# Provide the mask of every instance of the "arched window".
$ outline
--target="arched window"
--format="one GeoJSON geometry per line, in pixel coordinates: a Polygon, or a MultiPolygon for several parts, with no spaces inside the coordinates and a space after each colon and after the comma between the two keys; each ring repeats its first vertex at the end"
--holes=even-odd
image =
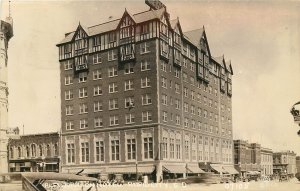
{"type": "Polygon", "coordinates": [[[58,156],[58,146],[57,142],[54,146],[54,155],[57,156],[58,156]]]}
{"type": "Polygon", "coordinates": [[[33,144],[31,146],[31,155],[32,157],[36,157],[36,146],[37,145],[33,144]]]}
{"type": "Polygon", "coordinates": [[[47,148],[47,156],[51,156],[51,154],[50,145],[48,143],[47,148]]]}
{"type": "Polygon", "coordinates": [[[21,147],[18,147],[18,158],[22,157],[22,154],[21,147]]]}
{"type": "Polygon", "coordinates": [[[10,149],[10,158],[13,158],[14,156],[13,150],[14,151],[12,147],[10,149]]]}
{"type": "Polygon", "coordinates": [[[26,146],[26,157],[30,157],[30,150],[29,146],[26,146]]]}
{"type": "Polygon", "coordinates": [[[43,156],[43,149],[42,145],[39,145],[39,156],[43,156]]]}

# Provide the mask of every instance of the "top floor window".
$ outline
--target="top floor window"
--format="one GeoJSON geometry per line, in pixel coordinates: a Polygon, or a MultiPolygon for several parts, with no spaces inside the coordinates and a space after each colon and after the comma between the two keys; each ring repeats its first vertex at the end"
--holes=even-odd
{"type": "Polygon", "coordinates": [[[108,53],[108,61],[112,61],[117,59],[117,55],[116,50],[109,50],[108,53]]]}
{"type": "Polygon", "coordinates": [[[144,42],[140,44],[140,53],[142,54],[150,52],[150,47],[149,42],[144,42]]]}

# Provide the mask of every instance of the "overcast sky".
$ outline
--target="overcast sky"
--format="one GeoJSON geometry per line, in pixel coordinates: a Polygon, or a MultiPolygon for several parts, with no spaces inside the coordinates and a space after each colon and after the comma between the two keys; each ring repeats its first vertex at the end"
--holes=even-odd
{"type": "MultiPolygon", "coordinates": [[[[216,2],[198,1],[164,1],[171,18],[179,17],[183,31],[193,30],[205,26],[211,53],[215,56],[225,55],[225,59],[231,59],[234,71],[233,84],[233,130],[234,138],[240,138],[259,143],[276,151],[286,149],[293,150],[300,154],[300,139],[296,134],[299,128],[294,123],[289,111],[292,105],[300,99],[300,2],[284,1],[271,2],[221,1],[216,2]]],[[[9,127],[25,125],[25,134],[40,133],[60,130],[60,95],[58,49],[55,45],[64,38],[64,33],[75,30],[80,20],[82,25],[91,26],[108,20],[109,15],[120,19],[126,7],[132,14],[149,9],[143,0],[137,1],[41,1],[13,1],[11,4],[12,16],[14,20],[14,35],[9,44],[9,114],[9,127]]],[[[8,1],[1,1],[1,19],[8,15],[8,1]]]]}

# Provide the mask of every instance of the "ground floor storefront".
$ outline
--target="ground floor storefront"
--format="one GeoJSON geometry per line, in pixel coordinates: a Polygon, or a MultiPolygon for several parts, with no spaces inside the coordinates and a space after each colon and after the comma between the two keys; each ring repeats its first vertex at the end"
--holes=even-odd
{"type": "Polygon", "coordinates": [[[46,159],[38,158],[35,158],[31,159],[24,159],[10,160],[9,163],[9,172],[59,172],[59,158],[44,158],[46,159]]]}

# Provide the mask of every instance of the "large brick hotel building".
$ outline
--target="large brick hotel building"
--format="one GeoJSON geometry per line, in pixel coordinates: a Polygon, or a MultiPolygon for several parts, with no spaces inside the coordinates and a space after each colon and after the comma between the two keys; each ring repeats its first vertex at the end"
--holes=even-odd
{"type": "Polygon", "coordinates": [[[212,57],[204,27],[193,31],[183,32],[178,18],[172,21],[165,5],[158,1],[145,1],[150,8],[146,11],[132,14],[125,9],[123,16],[119,19],[85,28],[80,23],[74,32],[66,33],[65,38],[58,44],[61,82],[62,160],[62,172],[75,172],[85,168],[85,173],[92,174],[106,173],[110,174],[119,173],[134,177],[136,173],[149,175],[150,179],[157,180],[163,177],[177,177],[184,176],[188,173],[201,173],[200,164],[211,164],[214,170],[219,172],[227,168],[233,168],[231,95],[232,97],[232,65],[222,57],[212,57]]]}

